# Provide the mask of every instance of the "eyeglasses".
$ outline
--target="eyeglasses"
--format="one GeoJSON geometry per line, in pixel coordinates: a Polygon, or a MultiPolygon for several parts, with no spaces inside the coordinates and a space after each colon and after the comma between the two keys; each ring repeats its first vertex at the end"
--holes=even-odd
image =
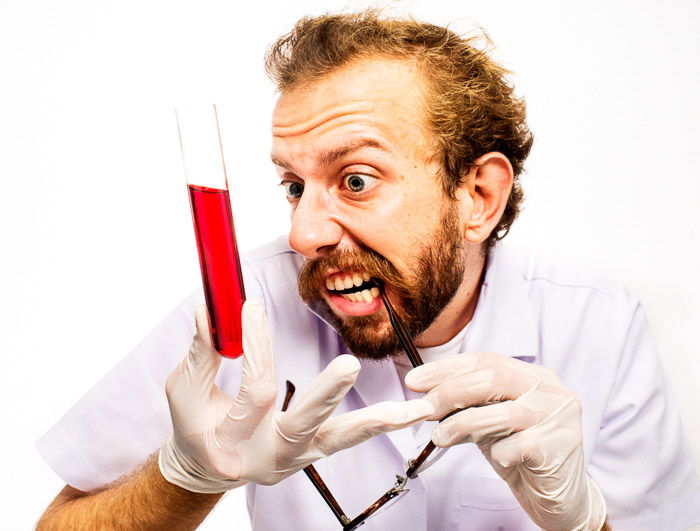
{"type": "MultiPolygon", "coordinates": [[[[408,480],[416,478],[418,474],[430,466],[447,449],[443,449],[430,460],[428,458],[437,447],[430,441],[416,458],[408,461],[408,466],[404,476],[396,475],[396,480],[393,486],[366,509],[353,519],[348,518],[313,465],[306,466],[303,470],[313,484],[342,526],[343,531],[349,531],[355,529],[361,525],[369,518],[396,501],[409,491],[406,487],[408,480]]],[[[384,287],[379,285],[380,294],[392,325],[412,365],[415,367],[424,364],[410,335],[385,294],[384,287]]],[[[282,411],[286,410],[295,391],[295,385],[288,380],[282,411]]]]}

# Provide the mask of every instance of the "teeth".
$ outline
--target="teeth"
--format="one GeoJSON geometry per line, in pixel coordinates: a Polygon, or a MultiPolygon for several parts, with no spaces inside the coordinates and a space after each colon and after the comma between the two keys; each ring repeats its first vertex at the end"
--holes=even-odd
{"type": "MultiPolygon", "coordinates": [[[[338,275],[331,278],[326,278],[326,287],[330,292],[335,290],[340,291],[350,289],[354,287],[360,287],[364,282],[368,282],[372,279],[368,273],[362,272],[364,273],[353,273],[344,275],[338,275]]],[[[374,297],[378,296],[378,290],[377,293],[374,297]]],[[[376,287],[372,289],[376,291],[376,287]]]]}
{"type": "Polygon", "coordinates": [[[347,294],[341,294],[345,299],[352,302],[361,303],[369,303],[373,301],[379,294],[379,289],[375,287],[370,290],[366,289],[360,292],[351,293],[347,294]]]}

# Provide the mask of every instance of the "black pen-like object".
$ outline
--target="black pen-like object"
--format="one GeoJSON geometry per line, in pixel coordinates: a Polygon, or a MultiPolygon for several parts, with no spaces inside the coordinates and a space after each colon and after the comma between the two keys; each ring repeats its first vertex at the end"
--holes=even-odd
{"type": "Polygon", "coordinates": [[[390,322],[396,333],[409,360],[414,368],[423,365],[423,361],[419,354],[411,336],[403,323],[391,304],[385,291],[383,284],[379,283],[379,288],[381,297],[388,314],[390,322]]]}

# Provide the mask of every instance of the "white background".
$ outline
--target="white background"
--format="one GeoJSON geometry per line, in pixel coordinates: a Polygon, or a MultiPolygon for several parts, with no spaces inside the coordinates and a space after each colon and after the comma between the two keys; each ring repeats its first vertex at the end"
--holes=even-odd
{"type": "MultiPolygon", "coordinates": [[[[264,48],[302,14],[351,5],[344,2],[196,1],[1,0],[0,9],[0,403],[0,526],[5,529],[29,529],[63,484],[40,459],[32,443],[200,281],[173,112],[174,105],[188,101],[219,102],[239,243],[246,250],[287,231],[287,208],[268,159],[268,127],[274,92],[262,70],[264,48]]],[[[496,44],[495,56],[514,72],[517,90],[526,97],[536,141],[524,180],[528,201],[510,239],[570,255],[618,277],[645,304],[697,461],[700,457],[700,423],[696,409],[700,363],[696,338],[700,323],[699,250],[697,202],[700,195],[700,67],[700,3],[689,1],[549,2],[447,1],[410,2],[417,16],[439,22],[454,21],[457,30],[483,24],[496,44]]],[[[249,528],[236,492],[207,520],[206,529],[249,528]]]]}

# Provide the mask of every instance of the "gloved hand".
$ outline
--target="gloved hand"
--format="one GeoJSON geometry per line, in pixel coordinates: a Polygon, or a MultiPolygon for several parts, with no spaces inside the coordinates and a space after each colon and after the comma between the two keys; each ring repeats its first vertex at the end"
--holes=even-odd
{"type": "Polygon", "coordinates": [[[475,442],[495,470],[508,484],[521,505],[535,523],[546,530],[600,530],[605,521],[606,507],[602,494],[586,473],[583,454],[581,424],[581,405],[578,397],[566,389],[555,373],[549,368],[526,363],[510,357],[489,353],[472,353],[458,355],[413,369],[405,378],[407,386],[414,391],[427,392],[425,397],[437,409],[433,419],[439,419],[456,410],[464,409],[441,422],[433,433],[432,441],[441,448],[467,442],[475,442]]]}
{"type": "Polygon", "coordinates": [[[221,360],[212,345],[205,305],[196,310],[197,331],[188,354],[168,378],[166,388],[174,432],[163,446],[159,455],[159,467],[165,479],[190,491],[206,493],[222,492],[242,485],[249,481],[267,485],[274,484],[318,459],[359,443],[376,434],[405,427],[433,414],[432,404],[423,399],[397,403],[383,403],[329,418],[335,408],[355,382],[361,366],[355,357],[345,354],[334,359],[301,396],[295,398],[286,412],[275,410],[276,388],[271,340],[265,314],[261,305],[249,300],[244,306],[242,316],[244,350],[241,387],[235,399],[217,387],[214,382],[221,360]]]}

